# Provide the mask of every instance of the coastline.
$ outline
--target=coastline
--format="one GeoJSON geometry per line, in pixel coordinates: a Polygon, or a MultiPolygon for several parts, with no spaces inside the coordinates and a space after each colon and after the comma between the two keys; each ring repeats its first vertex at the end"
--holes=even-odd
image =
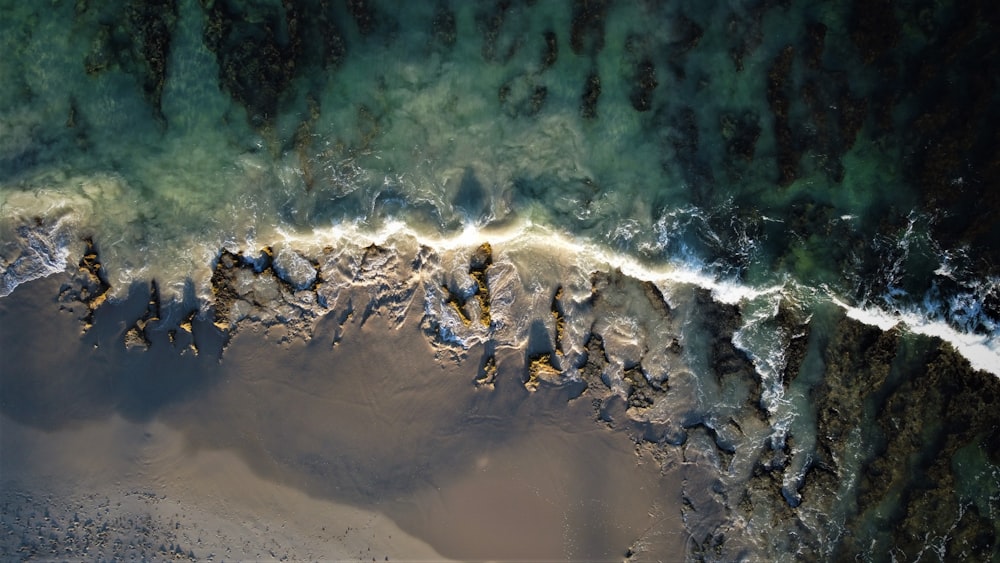
{"type": "MultiPolygon", "coordinates": [[[[154,538],[152,557],[164,541],[198,558],[343,558],[363,556],[392,559],[616,559],[629,554],[682,553],[686,536],[681,518],[680,471],[643,452],[628,435],[594,419],[589,399],[555,387],[529,393],[522,382],[523,352],[513,349],[496,352],[497,371],[493,390],[475,385],[484,346],[474,345],[459,357],[431,346],[413,314],[396,327],[376,313],[362,322],[360,315],[338,324],[335,311],[317,321],[309,341],[282,339],[282,333],[246,323],[233,335],[220,359],[203,346],[197,357],[180,341],[168,342],[163,328],[149,330],[151,346],[129,348],[124,342],[131,320],[146,304],[138,298],[101,306],[89,331],[82,335],[77,311],[62,310],[54,297],[67,276],[61,275],[28,284],[0,303],[1,346],[19,368],[3,375],[3,471],[8,506],[33,511],[65,509],[61,521],[95,503],[104,509],[104,518],[147,522],[135,538],[154,538]]],[[[22,546],[5,543],[4,550],[14,555],[22,546]]],[[[8,527],[19,529],[7,512],[8,527]]]]}

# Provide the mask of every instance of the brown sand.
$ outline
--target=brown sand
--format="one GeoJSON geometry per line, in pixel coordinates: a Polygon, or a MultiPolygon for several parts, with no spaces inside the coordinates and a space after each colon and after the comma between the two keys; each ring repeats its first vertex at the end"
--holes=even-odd
{"type": "Polygon", "coordinates": [[[30,283],[0,301],[0,350],[8,358],[1,374],[0,464],[5,496],[15,491],[76,502],[86,498],[126,499],[121,510],[156,516],[152,528],[173,521],[192,541],[184,544],[199,557],[360,559],[441,559],[621,560],[629,550],[650,559],[674,560],[684,553],[677,477],[647,457],[639,457],[627,436],[596,423],[586,394],[570,402],[565,391],[544,388],[531,395],[519,384],[525,356],[517,351],[500,352],[496,390],[477,389],[473,383],[483,350],[472,348],[462,362],[435,352],[415,323],[420,311],[411,311],[411,321],[396,329],[377,316],[347,322],[342,340],[333,346],[333,319],[323,319],[309,343],[278,344],[273,337],[245,328],[235,336],[222,361],[204,352],[196,357],[155,334],[149,351],[125,350],[121,337],[143,308],[141,300],[101,309],[93,330],[81,338],[76,313],[56,312],[57,278],[30,283]]]}

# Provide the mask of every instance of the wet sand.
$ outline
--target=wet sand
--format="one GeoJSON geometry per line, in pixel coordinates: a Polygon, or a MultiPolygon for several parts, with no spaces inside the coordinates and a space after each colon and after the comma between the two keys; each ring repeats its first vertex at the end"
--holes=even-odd
{"type": "MultiPolygon", "coordinates": [[[[499,351],[496,389],[477,388],[474,383],[483,350],[473,347],[462,359],[432,348],[417,324],[420,311],[413,311],[399,328],[378,316],[355,315],[340,326],[333,314],[319,321],[311,341],[281,341],[281,331],[241,327],[220,359],[212,351],[209,324],[195,323],[195,340],[203,343],[200,355],[193,355],[182,338],[170,344],[164,328],[151,330],[151,348],[126,350],[123,335],[145,305],[141,298],[101,308],[92,331],[80,337],[79,312],[57,311],[58,277],[27,284],[0,302],[0,350],[8,359],[0,375],[3,496],[10,508],[24,504],[93,513],[106,500],[104,515],[149,516],[145,533],[159,537],[176,536],[176,543],[199,558],[248,558],[420,560],[437,559],[621,560],[630,552],[638,559],[677,559],[684,552],[678,471],[665,471],[649,455],[641,455],[627,435],[596,422],[587,393],[571,400],[568,390],[544,388],[529,394],[520,383],[525,356],[518,350],[499,351]]],[[[21,546],[16,535],[4,535],[4,553],[14,554],[21,546]]],[[[11,508],[3,514],[5,527],[18,530],[11,508]]]]}

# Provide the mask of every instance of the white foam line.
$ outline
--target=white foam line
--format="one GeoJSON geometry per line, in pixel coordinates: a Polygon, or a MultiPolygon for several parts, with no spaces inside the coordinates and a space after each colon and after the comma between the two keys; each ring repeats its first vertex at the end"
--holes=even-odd
{"type": "Polygon", "coordinates": [[[1000,351],[995,340],[988,336],[957,331],[944,321],[931,321],[914,312],[901,312],[892,314],[882,310],[869,307],[865,308],[854,307],[830,295],[830,300],[844,309],[848,317],[868,325],[876,326],[883,330],[888,330],[899,325],[913,333],[939,338],[949,343],[964,357],[968,360],[974,369],[986,371],[1000,377],[1000,351]]]}
{"type": "Polygon", "coordinates": [[[485,228],[469,225],[456,234],[437,236],[422,235],[401,221],[389,221],[376,230],[367,232],[364,226],[356,224],[340,224],[317,229],[307,234],[290,233],[279,228],[278,232],[287,242],[307,245],[322,245],[341,240],[350,240],[355,243],[390,244],[393,239],[410,239],[439,250],[472,249],[486,242],[504,247],[508,250],[531,249],[535,250],[550,249],[558,256],[572,256],[586,267],[597,269],[608,268],[621,270],[624,274],[643,281],[685,283],[708,289],[717,301],[728,304],[736,304],[761,297],[779,294],[786,289],[786,283],[760,288],[718,279],[704,272],[696,265],[665,263],[660,266],[651,266],[629,256],[618,253],[602,245],[525,220],[500,228],[485,228]]]}

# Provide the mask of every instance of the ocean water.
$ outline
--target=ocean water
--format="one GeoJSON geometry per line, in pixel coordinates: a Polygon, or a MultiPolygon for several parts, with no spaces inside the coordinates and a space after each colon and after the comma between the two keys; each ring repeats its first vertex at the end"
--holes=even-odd
{"type": "MultiPolygon", "coordinates": [[[[1000,373],[997,160],[997,10],[987,3],[598,1],[397,2],[354,0],[79,2],[2,3],[0,94],[0,300],[16,300],[42,279],[60,277],[52,305],[97,331],[122,315],[116,338],[93,343],[127,349],[133,370],[165,353],[233,364],[241,333],[262,333],[277,347],[345,338],[344,332],[375,315],[395,326],[416,323],[441,362],[461,360],[475,372],[457,385],[500,394],[510,384],[527,391],[590,398],[598,420],[652,452],[683,481],[679,506],[688,559],[995,558],[1000,552],[997,407],[1000,373]]],[[[4,415],[44,427],[43,417],[23,410],[22,378],[47,376],[28,367],[4,370],[4,415]]],[[[163,396],[144,404],[154,415],[178,388],[153,384],[163,396]]],[[[655,543],[621,556],[676,557],[655,543]]]]}

